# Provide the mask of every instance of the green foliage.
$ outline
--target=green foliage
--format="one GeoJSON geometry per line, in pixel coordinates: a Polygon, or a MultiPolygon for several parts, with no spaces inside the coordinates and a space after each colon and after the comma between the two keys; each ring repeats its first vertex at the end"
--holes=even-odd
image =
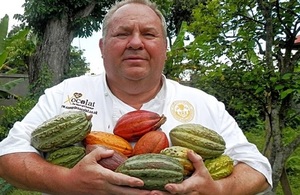
{"type": "MultiPolygon", "coordinates": [[[[10,74],[16,72],[16,69],[8,67],[8,55],[10,54],[9,49],[14,43],[15,42],[22,39],[28,34],[28,30],[21,30],[14,34],[9,37],[7,37],[8,24],[9,20],[8,15],[6,15],[1,19],[0,24],[0,72],[6,74],[10,74]]],[[[10,89],[14,87],[22,81],[21,79],[17,79],[6,83],[0,83],[0,98],[8,98],[12,97],[17,99],[19,97],[18,96],[14,94],[9,92],[10,89]]]]}
{"type": "Polygon", "coordinates": [[[237,120],[244,131],[251,131],[255,128],[258,132],[265,130],[268,143],[264,149],[272,165],[279,169],[273,171],[274,190],[275,191],[280,179],[281,168],[293,152],[299,145],[299,131],[300,117],[299,113],[300,81],[299,67],[300,51],[294,47],[295,38],[300,32],[299,17],[300,1],[254,1],[250,2],[245,0],[211,0],[197,6],[193,11],[193,21],[180,31],[181,42],[177,42],[168,55],[167,72],[179,80],[183,80],[181,75],[189,74],[188,84],[201,89],[215,96],[226,104],[227,109],[237,120]],[[183,45],[182,33],[193,35],[193,40],[183,45]],[[168,71],[171,68],[179,71],[168,71]]]}
{"type": "Polygon", "coordinates": [[[23,4],[24,10],[24,15],[15,15],[16,18],[23,22],[25,22],[33,29],[34,33],[42,36],[44,32],[49,21],[54,20],[58,20],[67,19],[69,24],[69,28],[74,32],[75,36],[84,37],[88,37],[92,35],[93,31],[99,31],[102,20],[107,9],[114,1],[110,0],[102,1],[80,0],[67,0],[63,1],[53,0],[25,0],[25,3],[23,4]]]}
{"type": "MultiPolygon", "coordinates": [[[[7,48],[8,54],[6,63],[6,67],[15,71],[13,72],[19,74],[24,74],[28,73],[29,65],[29,60],[30,56],[32,56],[36,49],[37,42],[37,38],[35,34],[34,34],[30,31],[28,31],[28,34],[23,38],[13,40],[10,46],[8,47],[7,48]]],[[[8,37],[11,37],[23,30],[23,28],[14,26],[14,28],[9,32],[8,37]]]]}
{"type": "MultiPolygon", "coordinates": [[[[300,153],[300,148],[298,148],[288,160],[286,164],[286,168],[289,180],[293,194],[297,194],[298,191],[299,193],[300,187],[299,181],[300,171],[300,166],[299,168],[300,161],[300,157],[299,159],[300,153]]],[[[250,142],[255,144],[262,153],[262,151],[265,143],[264,136],[263,132],[258,129],[252,129],[248,131],[245,134],[247,138],[250,142]]],[[[284,195],[284,194],[280,185],[276,191],[276,195],[284,195]]],[[[291,141],[291,140],[292,139],[288,140],[291,141]]]]}
{"type": "Polygon", "coordinates": [[[0,177],[0,194],[3,195],[7,195],[11,193],[11,192],[16,188],[7,182],[7,181],[0,177]]]}
{"type": "Polygon", "coordinates": [[[38,192],[30,191],[19,189],[15,189],[15,190],[8,194],[9,195],[42,195],[42,193],[38,192]]]}
{"type": "Polygon", "coordinates": [[[289,177],[289,181],[292,186],[292,187],[294,194],[297,194],[300,190],[300,185],[299,181],[300,173],[300,149],[299,147],[287,161],[286,164],[286,170],[289,177]]]}
{"type": "Polygon", "coordinates": [[[83,57],[83,50],[80,50],[76,47],[71,47],[70,59],[70,63],[69,68],[66,72],[64,76],[64,78],[69,78],[78,76],[83,75],[89,71],[89,63],[86,63],[86,59],[87,58],[83,57]]]}
{"type": "Polygon", "coordinates": [[[25,116],[32,108],[36,102],[36,100],[31,98],[27,98],[23,97],[25,98],[21,98],[17,101],[16,105],[8,106],[0,106],[0,108],[3,113],[0,118],[0,141],[6,137],[9,131],[13,126],[13,124],[17,121],[21,121],[25,116]]]}
{"type": "Polygon", "coordinates": [[[51,71],[49,69],[46,65],[43,64],[41,67],[40,71],[40,75],[41,75],[34,83],[30,84],[30,91],[34,91],[35,92],[30,94],[30,95],[35,98],[37,98],[43,94],[45,89],[50,87],[53,86],[52,75],[51,71]]]}
{"type": "Polygon", "coordinates": [[[12,185],[2,178],[0,178],[0,194],[3,195],[41,195],[42,193],[32,191],[28,191],[20,189],[17,188],[12,185]]]}

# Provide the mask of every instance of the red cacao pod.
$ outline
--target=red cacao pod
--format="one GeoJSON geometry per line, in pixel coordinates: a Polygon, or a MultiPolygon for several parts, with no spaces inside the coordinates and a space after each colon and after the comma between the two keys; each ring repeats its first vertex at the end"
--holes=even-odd
{"type": "Polygon", "coordinates": [[[124,138],[125,139],[130,142],[135,141],[136,141],[140,138],[146,133],[150,131],[156,130],[160,128],[162,124],[164,124],[167,118],[163,115],[160,116],[160,115],[156,113],[151,111],[141,110],[135,110],[137,111],[132,111],[127,113],[120,117],[116,124],[114,129],[113,132],[114,134],[124,138]]]}
{"type": "Polygon", "coordinates": [[[142,136],[136,143],[133,149],[133,155],[143,154],[148,153],[160,153],[160,151],[170,146],[169,145],[168,139],[166,135],[163,131],[159,130],[155,130],[157,131],[151,131],[142,136]]]}

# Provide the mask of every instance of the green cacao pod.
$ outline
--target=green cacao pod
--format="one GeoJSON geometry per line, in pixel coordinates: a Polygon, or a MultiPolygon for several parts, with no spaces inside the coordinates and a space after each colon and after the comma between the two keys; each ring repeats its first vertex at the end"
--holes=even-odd
{"type": "Polygon", "coordinates": [[[182,165],[184,169],[184,175],[186,176],[190,176],[194,171],[195,170],[193,165],[192,162],[188,159],[187,152],[192,149],[185,148],[187,147],[177,146],[171,146],[161,150],[161,152],[159,153],[164,154],[170,156],[174,158],[179,161],[182,165]]]}
{"type": "Polygon", "coordinates": [[[203,126],[199,124],[182,124],[177,126],[172,129],[171,130],[169,134],[172,145],[185,147],[191,149],[205,159],[210,158],[214,158],[219,156],[224,153],[225,148],[225,142],[222,136],[216,132],[203,126]]]}
{"type": "Polygon", "coordinates": [[[153,153],[148,153],[146,154],[140,154],[129,158],[116,169],[116,171],[124,174],[142,179],[144,182],[144,186],[140,189],[155,190],[160,190],[165,191],[164,186],[168,183],[177,183],[182,182],[184,177],[183,171],[183,166],[179,162],[179,161],[169,156],[163,154],[153,153]]]}
{"type": "Polygon", "coordinates": [[[74,167],[85,155],[85,148],[80,146],[68,146],[70,147],[61,148],[52,152],[50,152],[48,156],[46,158],[47,161],[53,164],[58,165],[65,167],[70,168],[74,167]]]}
{"type": "Polygon", "coordinates": [[[221,156],[211,159],[207,159],[204,161],[205,165],[209,172],[211,176],[214,180],[216,180],[227,177],[228,176],[232,173],[234,167],[233,160],[227,155],[221,155],[221,156]]]}
{"type": "Polygon", "coordinates": [[[91,130],[92,125],[91,120],[92,115],[86,115],[86,113],[82,111],[68,111],[58,115],[44,122],[40,125],[32,132],[31,137],[31,145],[37,149],[43,152],[47,152],[52,151],[69,146],[73,145],[83,140],[86,136],[91,130]]]}

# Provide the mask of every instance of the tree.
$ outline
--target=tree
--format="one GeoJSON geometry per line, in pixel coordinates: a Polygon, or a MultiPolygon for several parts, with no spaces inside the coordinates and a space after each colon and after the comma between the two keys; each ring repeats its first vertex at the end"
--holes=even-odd
{"type": "Polygon", "coordinates": [[[290,192],[288,180],[286,180],[285,163],[290,156],[300,144],[300,128],[299,103],[300,81],[299,67],[300,51],[295,45],[295,40],[300,30],[300,2],[295,0],[275,1],[251,0],[212,0],[200,5],[193,12],[194,21],[188,26],[183,25],[183,29],[192,34],[195,39],[185,47],[183,43],[184,39],[177,40],[177,47],[173,47],[169,55],[174,58],[169,59],[169,68],[183,70],[177,76],[181,75],[188,70],[191,76],[191,85],[204,87],[208,91],[216,94],[224,99],[231,107],[232,111],[240,109],[245,113],[250,112],[255,116],[264,120],[264,128],[266,137],[265,146],[263,152],[269,159],[273,169],[273,192],[275,192],[280,180],[285,193],[290,192]],[[294,136],[289,140],[285,138],[287,131],[292,131],[294,136]]]}
{"type": "Polygon", "coordinates": [[[190,22],[192,18],[191,16],[192,14],[192,10],[200,3],[204,3],[207,1],[205,0],[188,0],[190,1],[182,0],[154,0],[154,1],[158,6],[165,18],[167,23],[167,31],[169,43],[170,46],[172,46],[172,39],[177,36],[180,30],[183,21],[184,22],[190,22]]]}
{"type": "MultiPolygon", "coordinates": [[[[30,58],[29,69],[29,80],[31,84],[38,82],[41,75],[45,68],[51,75],[52,84],[57,84],[62,80],[66,69],[68,71],[70,50],[70,45],[75,37],[86,37],[91,36],[92,32],[100,30],[100,25],[107,9],[114,1],[78,0],[73,1],[69,0],[65,1],[51,0],[25,0],[24,6],[24,15],[16,15],[16,18],[28,24],[28,25],[37,36],[38,34],[39,43],[35,54],[30,58]]],[[[33,88],[33,92],[39,89],[33,88]]],[[[39,86],[37,83],[35,86],[39,86]]]]}

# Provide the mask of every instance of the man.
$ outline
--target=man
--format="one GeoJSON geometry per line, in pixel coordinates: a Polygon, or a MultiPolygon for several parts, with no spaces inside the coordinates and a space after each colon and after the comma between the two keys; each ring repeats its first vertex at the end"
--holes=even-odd
{"type": "Polygon", "coordinates": [[[108,13],[103,22],[103,37],[99,43],[105,67],[105,73],[97,76],[84,76],[67,80],[58,85],[46,90],[36,106],[31,111],[21,122],[16,122],[7,139],[1,142],[0,148],[0,176],[18,187],[53,194],[114,194],[118,195],[169,194],[204,194],[213,195],[255,194],[263,191],[270,187],[271,182],[271,169],[267,159],[260,154],[255,146],[248,142],[234,120],[226,111],[223,104],[219,102],[213,97],[197,89],[186,87],[167,79],[162,75],[167,49],[165,20],[154,4],[146,0],[125,0],[115,5],[108,13]],[[94,130],[111,132],[117,120],[124,114],[130,111],[138,109],[149,110],[167,116],[167,122],[161,127],[166,134],[174,127],[183,123],[198,123],[218,132],[226,141],[226,152],[235,162],[234,171],[229,177],[216,181],[211,178],[200,156],[189,152],[189,157],[195,168],[194,175],[179,184],[169,184],[165,186],[167,192],[141,190],[134,188],[144,185],[140,179],[113,172],[100,166],[97,161],[112,155],[114,151],[97,148],[86,156],[72,169],[68,169],[47,163],[34,147],[30,146],[30,134],[42,122],[64,111],[73,109],[80,110],[93,114],[92,122],[94,130]]]}

